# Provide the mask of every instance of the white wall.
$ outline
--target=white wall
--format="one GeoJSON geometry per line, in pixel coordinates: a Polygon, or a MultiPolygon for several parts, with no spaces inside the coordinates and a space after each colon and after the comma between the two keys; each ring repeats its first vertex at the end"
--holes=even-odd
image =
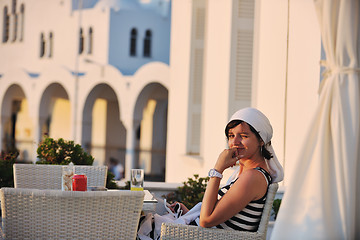
{"type": "MultiPolygon", "coordinates": [[[[290,21],[289,38],[288,75],[287,95],[286,136],[286,149],[284,158],[285,160],[285,171],[289,176],[297,169],[293,169],[295,161],[301,161],[302,156],[301,151],[302,145],[306,143],[309,125],[311,125],[313,115],[317,106],[318,100],[318,89],[320,82],[320,66],[319,62],[321,57],[321,40],[320,31],[313,0],[298,0],[290,2],[290,21]]],[[[285,178],[284,185],[288,184],[285,178]]]]}
{"type": "Polygon", "coordinates": [[[192,1],[172,1],[171,41],[170,46],[170,77],[169,96],[168,119],[167,154],[166,177],[166,181],[174,182],[191,177],[193,172],[201,166],[201,160],[188,159],[185,157],[186,149],[186,139],[188,113],[187,110],[189,95],[190,59],[191,57],[190,53],[191,43],[192,5],[192,1]],[[192,163],[192,169],[188,166],[192,163]],[[181,170],[178,169],[181,165],[181,170]]]}
{"type": "MultiPolygon", "coordinates": [[[[234,34],[232,26],[234,17],[233,14],[233,1],[208,1],[206,37],[206,57],[204,69],[204,98],[203,102],[204,106],[203,119],[203,133],[202,137],[203,143],[203,148],[202,152],[204,160],[203,170],[199,171],[203,176],[206,176],[210,168],[213,168],[218,156],[223,149],[227,148],[227,144],[224,130],[229,118],[232,113],[229,109],[233,107],[233,103],[229,96],[230,88],[230,84],[234,76],[231,75],[231,57],[234,51],[231,47],[233,34],[234,34]]],[[[225,175],[232,171],[224,171],[225,175]]]]}
{"type": "Polygon", "coordinates": [[[289,1],[279,0],[263,1],[257,1],[259,16],[257,28],[257,54],[255,63],[256,75],[256,89],[254,89],[254,106],[263,111],[268,117],[273,126],[274,134],[272,143],[280,162],[284,165],[285,175],[284,185],[286,185],[286,175],[292,171],[292,167],[299,153],[302,142],[306,141],[307,127],[310,123],[311,116],[317,104],[317,92],[320,76],[319,62],[321,50],[320,35],[312,0],[293,0],[289,1]]]}

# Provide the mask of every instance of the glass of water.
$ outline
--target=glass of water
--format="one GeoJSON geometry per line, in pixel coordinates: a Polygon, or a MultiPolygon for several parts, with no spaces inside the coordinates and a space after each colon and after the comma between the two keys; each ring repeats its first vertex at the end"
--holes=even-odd
{"type": "Polygon", "coordinates": [[[131,169],[131,190],[134,191],[143,191],[144,177],[144,170],[142,169],[131,169]]]}

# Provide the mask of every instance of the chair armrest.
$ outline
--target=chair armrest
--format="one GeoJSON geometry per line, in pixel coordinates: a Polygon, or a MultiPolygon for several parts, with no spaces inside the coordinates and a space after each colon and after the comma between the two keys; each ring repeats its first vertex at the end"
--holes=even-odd
{"type": "Polygon", "coordinates": [[[204,228],[202,227],[170,223],[163,223],[161,227],[161,240],[172,240],[179,239],[177,240],[188,239],[209,239],[207,240],[216,239],[265,239],[265,236],[256,232],[247,232],[243,231],[229,230],[210,228],[204,228]]]}

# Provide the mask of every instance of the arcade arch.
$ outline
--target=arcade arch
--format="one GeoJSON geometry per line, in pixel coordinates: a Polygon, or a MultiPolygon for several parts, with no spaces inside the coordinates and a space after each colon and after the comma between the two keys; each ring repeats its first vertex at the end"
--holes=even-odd
{"type": "MultiPolygon", "coordinates": [[[[39,110],[39,124],[40,138],[43,138],[44,136],[48,136],[55,139],[62,138],[66,140],[71,140],[71,104],[69,100],[68,94],[65,89],[61,84],[57,83],[52,83],[45,89],[43,93],[40,101],[39,110]]],[[[39,141],[42,139],[38,139],[39,141]]]]}
{"type": "Polygon", "coordinates": [[[120,120],[120,116],[119,103],[115,91],[107,84],[102,83],[95,86],[88,95],[85,102],[82,115],[82,133],[81,142],[86,151],[90,153],[95,158],[94,165],[98,164],[101,165],[109,165],[111,158],[125,166],[126,134],[126,130],[123,124],[120,120]]]}
{"type": "Polygon", "coordinates": [[[34,128],[33,122],[29,114],[29,109],[28,102],[22,87],[16,84],[12,84],[6,91],[2,101],[1,112],[2,134],[1,132],[2,143],[1,149],[5,151],[11,151],[15,149],[19,151],[19,161],[26,162],[31,161],[32,157],[34,128]]]}
{"type": "Polygon", "coordinates": [[[135,146],[135,161],[134,166],[145,169],[145,180],[150,181],[165,181],[166,146],[167,128],[168,93],[168,91],[164,86],[159,83],[150,83],[145,86],[139,95],[135,105],[134,114],[134,119],[137,120],[135,126],[136,137],[135,146]]]}

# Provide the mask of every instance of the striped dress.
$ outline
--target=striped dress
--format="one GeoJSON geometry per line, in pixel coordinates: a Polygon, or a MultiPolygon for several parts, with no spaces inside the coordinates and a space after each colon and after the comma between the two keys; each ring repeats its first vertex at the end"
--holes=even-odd
{"type": "MultiPolygon", "coordinates": [[[[265,194],[261,199],[255,201],[251,201],[245,208],[225,222],[216,226],[217,228],[226,229],[230,229],[244,231],[256,232],[258,228],[265,203],[267,192],[267,190],[265,194]]],[[[237,179],[236,179],[229,184],[219,189],[218,196],[219,200],[231,187],[235,183],[237,179]]],[[[271,177],[268,172],[267,172],[262,168],[258,167],[253,169],[255,169],[262,173],[267,181],[268,188],[272,181],[271,177]]]]}

